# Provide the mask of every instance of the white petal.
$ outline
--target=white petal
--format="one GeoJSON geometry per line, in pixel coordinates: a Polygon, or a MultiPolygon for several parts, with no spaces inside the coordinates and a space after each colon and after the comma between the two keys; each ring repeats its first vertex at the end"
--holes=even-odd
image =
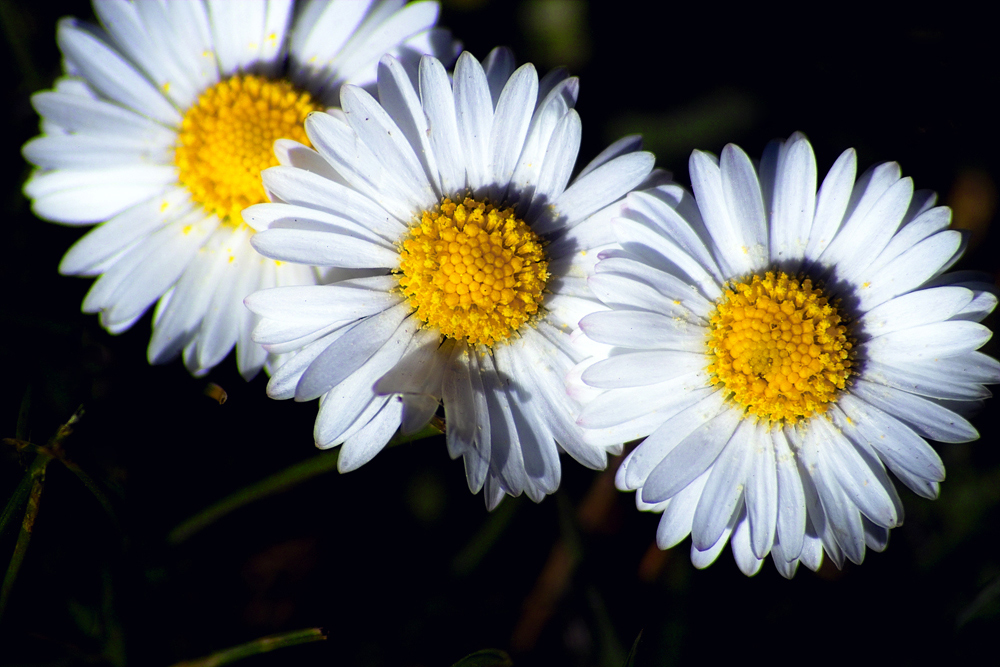
{"type": "Polygon", "coordinates": [[[84,301],[83,308],[85,312],[104,311],[103,319],[110,324],[132,321],[177,281],[191,257],[196,253],[219,221],[214,217],[208,220],[183,219],[157,232],[144,244],[118,262],[95,282],[84,301]]]}
{"type": "Polygon", "coordinates": [[[741,516],[741,512],[737,511],[733,515],[723,534],[717,542],[707,550],[703,551],[698,550],[693,544],[690,551],[692,564],[699,569],[703,569],[709,566],[717,559],[728,540],[735,526],[737,521],[741,516]]]}
{"type": "Polygon", "coordinates": [[[752,163],[746,153],[733,144],[728,144],[724,149],[720,158],[720,169],[722,181],[722,189],[729,212],[730,221],[739,232],[739,251],[747,255],[746,261],[755,270],[759,270],[769,264],[769,248],[767,224],[759,182],[752,163]]]}
{"type": "Polygon", "coordinates": [[[364,90],[353,86],[345,86],[341,94],[341,105],[349,123],[359,138],[379,159],[380,173],[396,186],[395,191],[398,196],[411,204],[415,211],[430,208],[439,198],[414,152],[414,147],[407,142],[405,134],[376,100],[364,90]]]}
{"type": "Polygon", "coordinates": [[[270,229],[289,229],[330,233],[343,235],[359,239],[364,239],[387,248],[393,248],[398,240],[398,234],[388,238],[379,235],[379,231],[389,231],[375,229],[339,215],[301,206],[279,203],[255,204],[243,210],[243,218],[252,222],[250,226],[259,231],[270,229]]]}
{"type": "Polygon", "coordinates": [[[899,471],[902,470],[928,481],[939,482],[945,479],[945,471],[943,463],[938,455],[929,444],[909,427],[890,414],[851,395],[844,395],[837,404],[857,427],[848,434],[852,437],[860,437],[877,452],[889,468],[899,476],[899,471]]]}
{"type": "Polygon", "coordinates": [[[827,479],[835,479],[853,504],[865,515],[880,526],[893,528],[900,523],[893,500],[883,486],[876,470],[880,471],[882,465],[876,461],[865,460],[843,434],[828,427],[826,420],[815,420],[811,427],[818,427],[824,430],[823,445],[819,457],[827,479]]]}
{"type": "Polygon", "coordinates": [[[252,311],[266,318],[314,322],[318,324],[339,321],[350,321],[379,313],[400,302],[401,297],[393,292],[395,280],[392,276],[348,280],[329,285],[289,286],[259,291],[247,297],[245,302],[252,311]]]}
{"type": "Polygon", "coordinates": [[[650,474],[643,487],[642,495],[644,502],[659,502],[674,495],[710,467],[715,461],[734,433],[741,420],[741,415],[737,410],[727,409],[701,425],[681,441],[675,448],[671,450],[650,474]]]}
{"type": "Polygon", "coordinates": [[[720,538],[733,514],[743,502],[746,479],[756,444],[755,435],[756,425],[749,420],[742,420],[736,430],[714,463],[694,517],[692,528],[692,542],[695,548],[701,551],[709,549],[720,538]]]}
{"type": "MultiPolygon", "coordinates": [[[[409,168],[400,176],[388,170],[382,159],[361,139],[347,122],[329,114],[315,112],[306,117],[305,128],[309,140],[326,161],[350,184],[351,188],[338,188],[336,183],[302,172],[296,181],[317,184],[320,192],[312,196],[307,189],[300,197],[284,197],[279,189],[272,190],[269,180],[272,171],[289,180],[288,167],[277,167],[262,171],[265,189],[287,203],[299,203],[325,208],[322,202],[333,198],[366,199],[376,203],[390,216],[402,221],[408,221],[414,213],[414,198],[419,198],[418,192],[424,184],[405,177],[419,168],[411,152],[409,168]],[[348,190],[351,194],[345,194],[341,190],[348,190]]],[[[384,144],[391,141],[387,134],[384,144]]],[[[396,152],[395,157],[401,160],[400,153],[396,152]]],[[[330,212],[338,213],[334,207],[330,212]]]]}
{"type": "Polygon", "coordinates": [[[599,262],[595,269],[597,274],[608,273],[626,276],[638,281],[648,284],[672,301],[680,301],[682,306],[701,318],[707,320],[708,316],[714,308],[714,304],[699,294],[696,287],[677,277],[649,266],[641,262],[623,257],[609,257],[599,262]]]}
{"type": "Polygon", "coordinates": [[[607,147],[585,166],[580,172],[579,177],[584,176],[605,163],[619,156],[643,150],[642,149],[642,139],[641,135],[629,135],[619,139],[607,147]]]}
{"type": "Polygon", "coordinates": [[[740,570],[747,576],[753,576],[758,573],[764,561],[760,558],[756,557],[752,549],[749,520],[744,515],[737,523],[730,540],[734,558],[740,570]]]}
{"type": "Polygon", "coordinates": [[[866,270],[866,273],[874,273],[914,245],[922,240],[947,228],[951,221],[951,209],[943,206],[928,210],[907,224],[895,234],[885,248],[866,270]]]}
{"type": "Polygon", "coordinates": [[[676,378],[652,385],[606,391],[582,408],[578,423],[585,428],[607,428],[655,412],[669,416],[697,401],[708,387],[707,376],[701,371],[680,376],[676,378]]]}
{"type": "Polygon", "coordinates": [[[789,445],[785,432],[779,429],[772,432],[772,440],[774,444],[778,486],[778,510],[776,529],[776,537],[782,543],[783,554],[786,559],[797,559],[803,548],[803,540],[806,529],[807,509],[802,479],[798,469],[795,455],[789,445]]]}
{"type": "MultiPolygon", "coordinates": [[[[703,275],[707,271],[719,284],[725,280],[709,249],[712,245],[711,237],[690,194],[682,189],[671,187],[661,187],[654,190],[630,193],[626,200],[626,216],[666,236],[671,241],[667,244],[650,244],[699,283],[706,281],[703,275]],[[690,258],[696,261],[699,268],[692,270],[690,258]],[[674,247],[682,252],[677,252],[674,247]]],[[[709,289],[705,293],[714,298],[720,295],[709,289]]],[[[618,241],[625,242],[621,236],[618,241]]]]}
{"type": "Polygon", "coordinates": [[[144,201],[128,209],[95,228],[82,237],[69,249],[60,262],[59,272],[65,275],[95,275],[95,269],[135,243],[146,238],[157,229],[190,211],[187,192],[178,188],[166,193],[164,197],[144,201]]]}
{"type": "MultiPolygon", "coordinates": [[[[690,533],[697,505],[711,471],[707,471],[669,500],[664,510],[657,528],[656,537],[657,546],[661,549],[668,549],[674,547],[690,533]]],[[[637,501],[641,495],[641,491],[637,496],[637,501]]]]}
{"type": "Polygon", "coordinates": [[[604,304],[613,309],[622,309],[643,310],[658,313],[673,318],[683,319],[695,324],[704,325],[704,320],[688,311],[681,303],[662,294],[650,285],[622,276],[604,272],[590,277],[586,282],[590,289],[604,304]]]}
{"type": "Polygon", "coordinates": [[[258,0],[207,0],[214,44],[221,71],[226,75],[244,69],[257,59],[263,36],[263,26],[265,18],[265,3],[258,0]]]}
{"type": "Polygon", "coordinates": [[[396,249],[361,238],[331,232],[296,229],[271,228],[255,234],[252,239],[253,248],[266,257],[278,260],[321,266],[364,269],[371,268],[396,268],[400,259],[396,249]]]}
{"type": "Polygon", "coordinates": [[[575,421],[579,413],[579,405],[567,395],[563,381],[573,360],[563,354],[543,336],[532,330],[524,334],[515,360],[522,375],[527,378],[539,395],[533,405],[535,412],[545,421],[556,440],[568,454],[584,465],[596,469],[603,469],[607,464],[606,451],[602,448],[593,446],[585,443],[582,431],[575,421]]]}
{"type": "Polygon", "coordinates": [[[704,352],[705,330],[703,326],[673,319],[657,313],[623,310],[591,313],[580,321],[580,327],[591,339],[610,345],[614,345],[636,349],[656,348],[690,352],[704,352]]]}
{"type": "MultiPolygon", "coordinates": [[[[378,88],[379,101],[402,132],[423,168],[425,176],[439,197],[442,193],[438,174],[439,168],[430,137],[431,132],[428,118],[422,109],[420,99],[402,64],[396,58],[386,55],[379,62],[378,88]]],[[[448,94],[445,99],[449,101],[452,95],[448,94]]]]}
{"type": "Polygon", "coordinates": [[[489,140],[489,177],[491,184],[489,195],[492,200],[499,201],[503,199],[522,150],[536,103],[538,88],[538,79],[534,66],[529,63],[518,68],[506,83],[496,105],[489,140]]]}
{"type": "Polygon", "coordinates": [[[478,493],[484,483],[489,464],[490,446],[489,417],[478,369],[474,364],[467,346],[452,343],[449,352],[449,364],[444,373],[442,394],[447,426],[446,433],[448,450],[453,459],[464,454],[468,482],[472,493],[478,493]],[[478,392],[473,389],[473,372],[478,382],[478,392]]]}
{"type": "Polygon", "coordinates": [[[770,230],[771,260],[778,262],[799,262],[804,258],[810,237],[816,205],[817,168],[813,151],[809,142],[803,138],[797,141],[789,141],[782,152],[777,165],[773,198],[770,213],[770,230]]]}
{"type": "Polygon", "coordinates": [[[572,226],[611,203],[619,199],[641,183],[652,170],[655,160],[651,153],[643,152],[636,152],[617,157],[585,175],[576,179],[552,204],[558,219],[563,220],[563,226],[572,226]]]}
{"type": "Polygon", "coordinates": [[[805,256],[807,260],[814,261],[820,257],[839,231],[849,202],[856,174],[856,153],[853,148],[845,151],[839,156],[824,179],[816,198],[816,210],[805,256]]]}
{"type": "Polygon", "coordinates": [[[112,99],[151,118],[175,127],[179,126],[181,118],[178,112],[159,92],[153,85],[118,54],[90,33],[75,26],[71,18],[60,21],[57,33],[57,42],[62,52],[80,68],[82,75],[95,90],[112,99]]]}
{"type": "Polygon", "coordinates": [[[32,176],[25,185],[24,190],[26,196],[33,198],[32,211],[41,218],[67,224],[87,224],[104,221],[139,203],[155,197],[163,197],[176,182],[176,168],[159,165],[131,165],[127,167],[108,168],[97,170],[58,170],[32,176]]]}
{"type": "Polygon", "coordinates": [[[213,247],[222,241],[214,235],[192,260],[177,283],[168,302],[164,304],[164,298],[157,307],[162,309],[157,318],[147,352],[147,358],[151,364],[165,363],[173,359],[194,340],[213,294],[212,290],[205,287],[219,285],[226,258],[213,247]]]}
{"type": "MultiPolygon", "coordinates": [[[[562,118],[553,130],[538,173],[532,200],[532,208],[527,217],[532,218],[539,214],[539,209],[557,198],[565,189],[571,177],[582,139],[582,123],[577,112],[571,108],[562,118]]],[[[547,231],[541,224],[534,228],[539,232],[547,231]]]]}
{"type": "Polygon", "coordinates": [[[493,107],[486,75],[478,61],[468,52],[463,52],[459,57],[454,70],[453,80],[456,118],[462,150],[465,156],[466,185],[474,191],[475,196],[482,196],[478,191],[487,182],[490,131],[493,123],[493,107]]]}
{"type": "Polygon", "coordinates": [[[169,145],[176,137],[176,132],[142,115],[108,102],[91,98],[52,91],[43,91],[32,96],[31,101],[37,111],[46,121],[55,123],[68,132],[91,136],[125,136],[154,145],[169,145]]]}
{"type": "MultiPolygon", "coordinates": [[[[359,418],[373,402],[381,402],[385,399],[374,394],[372,387],[377,379],[390,370],[405,352],[418,326],[413,317],[402,323],[380,349],[352,374],[325,394],[314,428],[314,436],[318,446],[329,447],[346,438],[357,425],[359,418]]],[[[300,381],[300,387],[317,362],[313,362],[300,381]]]]}
{"type": "Polygon", "coordinates": [[[376,315],[363,319],[330,345],[313,363],[303,375],[296,390],[296,399],[301,401],[314,399],[339,384],[360,368],[388,342],[409,314],[409,307],[405,304],[399,304],[376,315]]]}
{"type": "Polygon", "coordinates": [[[420,96],[422,107],[427,118],[429,142],[437,161],[442,192],[447,195],[458,193],[465,185],[465,165],[460,156],[461,150],[454,97],[449,79],[441,62],[434,58],[425,57],[421,59],[419,68],[420,96]]]}
{"type": "Polygon", "coordinates": [[[270,398],[282,400],[292,399],[295,395],[295,389],[302,374],[315,358],[327,348],[334,336],[342,335],[343,332],[335,332],[328,337],[314,341],[304,346],[293,354],[274,371],[267,387],[267,394],[270,398]]]}
{"type": "Polygon", "coordinates": [[[703,369],[707,363],[703,354],[671,351],[639,351],[614,356],[597,362],[582,374],[583,381],[592,386],[600,388],[614,388],[646,386],[662,382],[703,369]]]}
{"type": "Polygon", "coordinates": [[[493,107],[496,108],[502,92],[506,84],[515,70],[515,61],[513,53],[508,47],[497,47],[492,50],[483,61],[482,65],[487,77],[489,85],[493,107]]]}
{"type": "Polygon", "coordinates": [[[689,170],[693,189],[701,215],[712,239],[716,260],[725,275],[741,275],[752,273],[755,268],[754,259],[750,254],[750,247],[744,239],[743,231],[737,228],[729,213],[720,166],[714,156],[700,151],[694,151],[689,160],[689,170]]]}
{"type": "Polygon", "coordinates": [[[960,248],[962,241],[961,234],[954,230],[946,230],[919,242],[874,274],[857,288],[859,303],[858,307],[863,313],[898,295],[903,294],[919,286],[939,272],[944,264],[948,262],[960,248]]]}
{"type": "Polygon", "coordinates": [[[423,394],[433,397],[435,405],[442,392],[442,379],[447,359],[440,353],[442,338],[436,331],[421,329],[414,337],[412,347],[395,366],[375,383],[374,389],[377,394],[423,394]]]}
{"type": "Polygon", "coordinates": [[[749,534],[749,543],[755,556],[759,559],[764,558],[770,550],[775,538],[779,504],[777,465],[774,445],[771,433],[765,428],[756,429],[755,437],[747,454],[753,458],[747,475],[745,496],[749,534]]]}
{"type": "MultiPolygon", "coordinates": [[[[309,209],[316,209],[341,218],[346,218],[372,230],[383,238],[395,240],[406,230],[405,224],[388,212],[381,204],[353,189],[304,170],[290,167],[276,167],[263,170],[262,177],[265,188],[283,202],[309,209]]],[[[264,210],[269,204],[246,208],[244,217],[248,224],[258,230],[262,229],[261,224],[256,222],[256,212],[264,210]]]]}
{"type": "MultiPolygon", "coordinates": [[[[852,215],[846,220],[843,227],[820,258],[820,262],[834,268],[836,277],[858,283],[863,282],[857,279],[863,270],[870,265],[886,246],[902,221],[913,195],[913,187],[911,178],[904,178],[895,181],[869,208],[865,208],[868,191],[852,215]]],[[[888,170],[883,179],[898,178],[898,167],[888,170]]],[[[875,187],[874,181],[869,191],[875,187]]],[[[877,168],[876,177],[880,173],[877,168]]]]}
{"type": "Polygon", "coordinates": [[[195,371],[212,368],[222,360],[234,346],[239,336],[239,328],[245,309],[243,299],[255,288],[263,262],[268,261],[254,253],[248,242],[249,229],[242,227],[226,235],[230,236],[222,250],[226,257],[222,279],[218,285],[204,317],[197,346],[197,358],[198,366],[195,371]]]}
{"type": "Polygon", "coordinates": [[[511,411],[517,431],[528,484],[527,491],[534,491],[533,500],[539,501],[545,494],[553,493],[558,486],[561,478],[561,470],[558,451],[553,435],[545,420],[541,419],[535,409],[537,401],[525,400],[524,394],[527,387],[512,358],[515,350],[510,346],[502,346],[493,350],[498,372],[509,380],[506,390],[511,411]]]}
{"type": "MultiPolygon", "coordinates": [[[[914,363],[904,357],[891,363],[882,363],[869,359],[865,360],[863,376],[865,380],[903,390],[910,393],[933,398],[964,401],[980,400],[991,397],[991,392],[980,384],[961,380],[949,371],[956,358],[934,359],[914,363]]],[[[965,359],[966,355],[956,359],[965,359]]]]}
{"type": "Polygon", "coordinates": [[[507,379],[501,377],[490,355],[485,355],[479,359],[481,375],[490,415],[491,445],[490,471],[500,482],[507,493],[517,495],[525,491],[528,487],[518,432],[505,387],[507,379]]]}
{"type": "Polygon", "coordinates": [[[687,396],[662,410],[651,414],[657,417],[657,423],[651,429],[650,435],[637,447],[621,465],[616,483],[621,490],[636,489],[642,487],[650,474],[670,452],[698,427],[712,418],[725,408],[724,397],[716,389],[706,389],[687,396]]]}
{"type": "Polygon", "coordinates": [[[377,414],[364,426],[346,439],[341,446],[338,468],[339,472],[347,472],[358,468],[369,461],[384,448],[399,427],[402,413],[402,404],[399,400],[390,399],[385,401],[377,414]]]}
{"type": "Polygon", "coordinates": [[[852,393],[881,409],[907,422],[925,437],[944,442],[969,442],[979,438],[978,431],[963,417],[936,402],[893,388],[857,380],[852,388],[852,393]]]}
{"type": "Polygon", "coordinates": [[[873,338],[893,332],[949,319],[970,303],[973,297],[973,292],[967,288],[955,286],[946,286],[920,290],[902,295],[878,305],[863,315],[854,326],[873,338]]]}

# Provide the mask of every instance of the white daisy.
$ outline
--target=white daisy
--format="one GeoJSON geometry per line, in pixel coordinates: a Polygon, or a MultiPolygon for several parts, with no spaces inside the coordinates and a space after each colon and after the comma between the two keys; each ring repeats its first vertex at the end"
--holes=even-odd
{"type": "Polygon", "coordinates": [[[67,73],[52,89],[31,98],[42,119],[42,135],[24,145],[23,155],[38,168],[23,188],[39,217],[71,226],[102,223],[67,251],[58,269],[66,275],[100,276],[84,300],[84,312],[99,312],[102,324],[113,334],[129,329],[158,298],[148,356],[150,363],[164,363],[181,353],[191,373],[202,374],[221,361],[236,344],[238,369],[248,379],[267,361],[267,353],[249,339],[254,321],[241,299],[259,287],[317,282],[312,267],[282,264],[259,257],[248,244],[252,233],[238,214],[245,206],[266,201],[258,172],[280,162],[294,165],[311,158],[285,139],[306,140],[301,124],[308,113],[336,102],[343,83],[373,84],[378,58],[390,51],[414,67],[421,53],[456,54],[449,33],[433,28],[439,9],[436,2],[305,2],[293,18],[293,1],[229,0],[170,2],[104,0],[93,3],[104,30],[66,18],[56,33],[67,73]]]}
{"type": "Polygon", "coordinates": [[[867,546],[880,552],[886,545],[890,528],[901,525],[904,511],[885,467],[921,497],[936,498],[945,473],[941,460],[925,439],[966,443],[979,435],[961,414],[990,395],[982,384],[1000,382],[1000,363],[976,351],[992,333],[978,322],[994,309],[997,300],[976,273],[943,273],[963,252],[962,233],[949,229],[950,209],[936,206],[933,192],[916,191],[895,162],[878,165],[855,180],[856,155],[849,149],[834,164],[817,192],[817,170],[812,147],[797,133],[786,142],[770,143],[757,169],[741,148],[728,144],[719,158],[696,150],[689,163],[695,198],[675,185],[629,195],[624,216],[612,222],[621,249],[605,252],[589,285],[611,310],[588,315],[579,325],[588,338],[613,348],[577,367],[569,380],[575,395],[589,400],[579,418],[592,445],[648,437],[624,460],[616,476],[620,490],[636,490],[639,509],[662,512],[656,543],[665,550],[692,534],[691,559],[698,568],[713,562],[729,539],[739,569],[752,576],[769,552],[782,575],[792,577],[800,561],[815,571],[825,551],[840,568],[845,558],[860,564],[867,546]]]}
{"type": "Polygon", "coordinates": [[[323,172],[283,166],[264,171],[264,186],[278,203],[249,207],[243,216],[258,232],[251,242],[260,253],[279,260],[366,271],[368,275],[324,286],[278,288],[254,293],[245,302],[261,319],[253,338],[274,352],[299,351],[272,376],[267,392],[274,398],[321,399],[314,434],[318,447],[341,445],[340,471],[355,469],[372,458],[400,426],[405,433],[426,425],[443,399],[450,455],[463,457],[471,491],[484,488],[487,505],[492,509],[506,493],[541,499],[560,484],[560,448],[589,467],[604,468],[607,448],[586,446],[576,425],[577,405],[565,395],[563,376],[581,359],[569,343],[581,315],[601,306],[588,293],[585,278],[596,259],[591,249],[614,243],[607,221],[618,214],[623,196],[637,186],[666,180],[634,138],[625,138],[605,150],[569,184],[581,140],[581,121],[574,108],[579,82],[559,69],[540,79],[530,63],[515,70],[511,52],[498,48],[481,64],[467,51],[459,57],[452,81],[438,59],[423,57],[415,83],[396,59],[388,56],[379,63],[378,101],[362,89],[346,85],[341,94],[342,115],[312,114],[305,123],[308,137],[328,167],[323,172]]]}

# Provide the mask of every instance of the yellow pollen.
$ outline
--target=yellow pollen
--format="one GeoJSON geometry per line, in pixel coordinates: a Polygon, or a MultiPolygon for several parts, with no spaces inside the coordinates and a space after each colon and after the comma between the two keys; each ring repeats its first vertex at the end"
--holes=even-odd
{"type": "Polygon", "coordinates": [[[183,118],[174,157],[181,183],[187,187],[195,201],[232,225],[242,224],[240,213],[245,207],[267,201],[260,177],[261,170],[278,164],[272,149],[275,139],[287,138],[309,145],[303,126],[306,114],[321,109],[308,92],[300,91],[286,81],[273,81],[253,75],[237,75],[220,82],[203,92],[196,103],[188,109],[183,118]]]}
{"type": "Polygon", "coordinates": [[[490,204],[467,198],[459,205],[446,198],[437,210],[424,212],[419,223],[412,227],[400,250],[400,288],[417,315],[427,326],[439,329],[445,336],[487,346],[507,339],[538,313],[543,290],[549,277],[545,255],[541,241],[525,222],[515,217],[513,209],[498,209],[490,204]]]}
{"type": "Polygon", "coordinates": [[[748,280],[730,283],[712,315],[708,341],[709,371],[712,384],[722,384],[733,400],[759,419],[793,424],[825,411],[845,387],[852,374],[852,339],[835,303],[831,304],[822,289],[815,288],[809,278],[798,280],[782,272],[766,272],[765,276],[754,275],[748,280]]]}

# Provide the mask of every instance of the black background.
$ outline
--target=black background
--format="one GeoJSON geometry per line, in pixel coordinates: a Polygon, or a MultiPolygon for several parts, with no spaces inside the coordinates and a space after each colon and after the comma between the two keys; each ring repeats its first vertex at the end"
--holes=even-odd
{"type": "MultiPolygon", "coordinates": [[[[995,654],[1000,601],[998,420],[993,402],[974,421],[983,438],[972,444],[938,446],[949,472],[939,501],[926,501],[900,488],[908,515],[883,555],[869,552],[864,565],[801,570],[793,581],[784,581],[769,562],[750,580],[738,571],[728,549],[710,569],[697,572],[688,561],[689,541],[666,553],[651,547],[658,517],[635,512],[632,495],[614,492],[610,479],[565,459],[563,487],[540,505],[508,498],[491,516],[467,490],[461,464],[449,460],[440,438],[388,449],[355,473],[326,475],[245,507],[174,547],[164,537],[176,524],[224,496],[316,453],[310,436],[316,405],[268,400],[263,376],[245,384],[230,357],[204,379],[192,379],[178,362],[155,368],[145,363],[149,316],[123,335],[111,336],[78,308],[92,281],[58,276],[57,261],[83,230],[38,221],[19,190],[29,171],[18,150],[39,129],[28,95],[51,85],[61,66],[53,37],[58,16],[93,17],[83,2],[4,3],[3,201],[0,274],[0,436],[13,436],[21,399],[30,387],[29,431],[41,443],[82,403],[87,413],[66,445],[67,453],[106,488],[122,523],[119,531],[80,482],[57,464],[50,465],[34,535],[0,630],[0,665],[167,665],[276,632],[324,625],[330,640],[251,659],[245,664],[448,665],[474,650],[493,646],[511,652],[515,665],[618,665],[641,630],[637,666],[720,661],[964,661],[995,654]],[[203,394],[210,381],[229,392],[223,406],[203,394]]],[[[767,141],[801,129],[813,142],[822,176],[843,149],[857,147],[860,167],[895,159],[918,188],[934,188],[955,210],[955,224],[971,231],[970,250],[959,267],[998,272],[997,201],[997,59],[993,23],[949,2],[928,13],[899,3],[890,10],[844,7],[806,14],[671,3],[652,15],[632,3],[466,2],[447,1],[441,19],[479,58],[501,43],[543,70],[564,63],[581,76],[582,165],[620,134],[642,130],[661,165],[687,184],[686,156],[696,147],[718,152],[730,140],[758,157],[767,141]]],[[[23,471],[12,447],[0,449],[0,501],[9,496],[23,471]]],[[[6,563],[16,532],[0,534],[0,561],[6,563]]]]}

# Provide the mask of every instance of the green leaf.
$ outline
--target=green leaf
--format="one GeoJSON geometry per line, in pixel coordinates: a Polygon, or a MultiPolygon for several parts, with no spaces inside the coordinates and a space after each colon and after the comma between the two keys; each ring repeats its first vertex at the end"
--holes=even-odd
{"type": "Polygon", "coordinates": [[[217,667],[235,662],[245,658],[279,649],[306,643],[327,640],[327,632],[322,628],[309,628],[281,634],[263,637],[244,644],[222,650],[201,658],[177,663],[172,667],[217,667]]]}
{"type": "Polygon", "coordinates": [[[498,649],[483,649],[467,656],[455,663],[452,667],[512,667],[513,663],[509,656],[505,652],[498,649]]]}
{"type": "Polygon", "coordinates": [[[640,641],[642,637],[642,631],[641,629],[633,644],[627,656],[623,667],[634,667],[637,651],[640,641]]]}

